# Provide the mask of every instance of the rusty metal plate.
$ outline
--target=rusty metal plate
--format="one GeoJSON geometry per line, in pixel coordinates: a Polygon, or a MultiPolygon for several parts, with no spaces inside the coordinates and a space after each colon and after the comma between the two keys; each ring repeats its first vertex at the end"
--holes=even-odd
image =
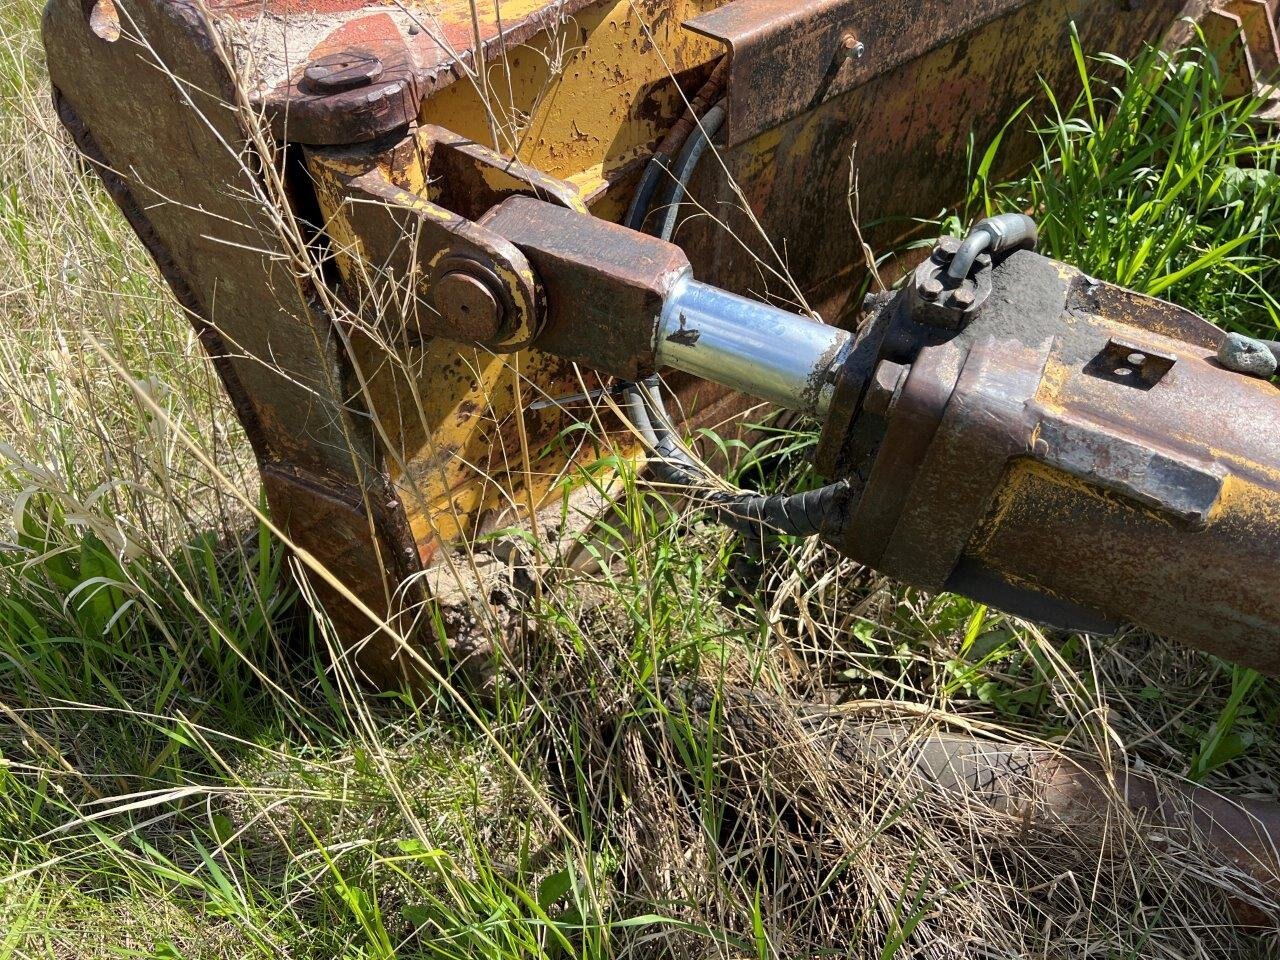
{"type": "Polygon", "coordinates": [[[267,114],[277,137],[314,145],[348,144],[369,140],[406,124],[416,116],[423,97],[457,80],[475,75],[478,64],[491,62],[539,34],[571,23],[572,17],[598,0],[443,0],[217,0],[209,5],[211,17],[230,42],[242,81],[267,114]],[[307,67],[322,56],[353,51],[382,61],[381,74],[363,85],[343,90],[328,90],[307,76],[307,67]]]}
{"type": "MultiPolygon", "coordinates": [[[[420,569],[403,508],[390,491],[381,454],[343,379],[346,359],[327,315],[312,300],[296,275],[297,260],[278,228],[271,208],[275,200],[244,160],[247,136],[236,113],[225,108],[236,96],[197,3],[180,0],[117,0],[121,34],[97,30],[81,0],[51,0],[45,10],[43,35],[58,112],[190,316],[223,381],[260,464],[271,509],[305,550],[349,578],[347,587],[377,614],[395,618],[399,599],[417,592],[411,581],[420,569]]],[[[323,598],[345,639],[357,644],[374,628],[358,608],[323,598]]],[[[383,654],[370,647],[368,670],[390,669],[383,654]]]]}
{"type": "MultiPolygon", "coordinates": [[[[799,4],[791,0],[737,0],[687,22],[688,29],[721,41],[731,50],[728,115],[723,133],[732,147],[814,108],[837,96],[1024,7],[1031,0],[986,0],[976,3],[958,3],[953,0],[877,0],[821,0],[799,4]]],[[[943,95],[938,109],[946,109],[943,95]]]]}
{"type": "MultiPolygon", "coordinates": [[[[787,95],[793,116],[742,143],[722,148],[723,164],[707,164],[690,191],[717,219],[689,216],[676,233],[700,278],[739,292],[788,299],[791,288],[772,281],[760,264],[786,272],[812,308],[834,323],[858,305],[851,297],[862,277],[862,256],[845,198],[853,181],[859,186],[858,215],[864,240],[878,253],[896,249],[921,230],[921,222],[963,198],[971,179],[970,150],[982,150],[1004,132],[995,178],[1015,172],[1040,151],[1031,122],[1048,107],[1043,100],[1028,107],[1025,118],[1006,129],[1011,116],[1047,88],[1069,103],[1081,86],[1071,43],[1073,25],[1085,52],[1134,57],[1145,43],[1157,44],[1195,0],[1149,0],[1128,10],[1123,0],[1044,0],[1006,4],[989,0],[956,0],[947,8],[946,21],[982,24],[940,46],[939,26],[926,27],[928,39],[912,45],[906,33],[924,9],[941,9],[941,4],[875,3],[843,5],[875,10],[904,24],[879,24],[864,58],[868,79],[837,95],[827,88],[824,102],[809,110],[812,99],[787,95]],[[736,184],[741,185],[749,212],[732,202],[736,184]],[[928,51],[904,62],[916,48],[928,51]],[[885,46],[902,52],[887,56],[885,46]]],[[[765,101],[799,83],[764,74],[752,81],[729,80],[733,97],[765,101]]]]}

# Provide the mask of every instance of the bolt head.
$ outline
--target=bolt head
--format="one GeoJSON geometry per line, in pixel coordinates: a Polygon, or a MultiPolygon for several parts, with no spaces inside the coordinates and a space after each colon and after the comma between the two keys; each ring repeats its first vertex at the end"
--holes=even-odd
{"type": "Polygon", "coordinates": [[[938,300],[942,293],[944,288],[941,280],[935,277],[932,277],[925,280],[920,284],[919,289],[920,294],[925,300],[933,301],[938,300]]]}
{"type": "Polygon", "coordinates": [[[432,297],[435,307],[451,326],[455,339],[467,341],[484,342],[495,340],[501,335],[505,316],[502,305],[491,289],[479,278],[460,271],[443,274],[433,285],[432,297]]]}
{"type": "Polygon", "coordinates": [[[961,286],[952,293],[951,300],[954,305],[962,309],[967,309],[973,306],[976,301],[976,291],[970,287],[966,286],[961,286]]]}
{"type": "Polygon", "coordinates": [[[932,252],[934,260],[937,262],[946,264],[951,262],[958,251],[960,246],[960,242],[957,238],[951,237],[941,237],[932,252]]]}
{"type": "Polygon", "coordinates": [[[901,385],[906,380],[910,367],[886,360],[878,364],[868,385],[863,404],[864,409],[879,416],[884,416],[888,414],[901,385]]]}
{"type": "Polygon", "coordinates": [[[866,50],[865,46],[854,33],[850,32],[842,36],[841,49],[843,54],[846,58],[855,59],[861,59],[865,54],[866,50]]]}
{"type": "Polygon", "coordinates": [[[378,80],[384,72],[384,67],[380,59],[368,51],[352,50],[327,55],[312,62],[304,72],[305,79],[318,90],[324,93],[339,93],[364,87],[378,80]]]}

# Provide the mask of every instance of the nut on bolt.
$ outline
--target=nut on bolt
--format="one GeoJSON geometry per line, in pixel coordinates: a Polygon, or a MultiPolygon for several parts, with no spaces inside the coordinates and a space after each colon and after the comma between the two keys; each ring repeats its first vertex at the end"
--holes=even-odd
{"type": "Polygon", "coordinates": [[[954,237],[943,237],[939,239],[932,252],[933,259],[940,264],[949,264],[960,248],[960,241],[954,237]]]}
{"type": "Polygon", "coordinates": [[[339,93],[361,88],[375,82],[382,76],[384,69],[382,61],[372,53],[362,50],[350,50],[323,56],[312,62],[304,71],[304,78],[319,91],[328,94],[339,93]]]}
{"type": "Polygon", "coordinates": [[[944,288],[941,280],[935,277],[931,277],[923,281],[920,285],[920,294],[925,300],[935,301],[941,296],[944,288]]]}
{"type": "Polygon", "coordinates": [[[866,50],[865,46],[855,33],[849,31],[844,34],[841,41],[841,51],[843,56],[848,59],[861,59],[865,54],[866,50]]]}
{"type": "Polygon", "coordinates": [[[863,403],[863,407],[866,411],[879,416],[887,416],[891,410],[895,400],[910,371],[910,367],[887,360],[883,360],[877,366],[868,385],[863,403]]]}

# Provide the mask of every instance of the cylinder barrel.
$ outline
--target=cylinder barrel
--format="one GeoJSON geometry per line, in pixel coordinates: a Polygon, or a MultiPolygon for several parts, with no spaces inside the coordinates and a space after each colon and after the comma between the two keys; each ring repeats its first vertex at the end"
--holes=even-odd
{"type": "Polygon", "coordinates": [[[1132,624],[1277,676],[1280,671],[1280,387],[1222,368],[1215,356],[1222,333],[1203,320],[1166,303],[1103,284],[1034,254],[1017,254],[995,272],[993,294],[980,316],[960,336],[925,330],[912,318],[910,301],[903,297],[896,330],[886,338],[892,393],[868,387],[858,424],[881,424],[861,496],[845,527],[842,545],[856,560],[925,589],[959,592],[1022,616],[1064,628],[1102,633],[1132,624]],[[901,347],[919,333],[914,350],[901,347]]]}

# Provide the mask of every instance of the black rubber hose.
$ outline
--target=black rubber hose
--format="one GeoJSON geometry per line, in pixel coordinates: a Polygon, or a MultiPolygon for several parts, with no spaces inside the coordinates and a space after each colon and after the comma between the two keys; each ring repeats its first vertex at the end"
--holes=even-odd
{"type": "Polygon", "coordinates": [[[679,212],[679,205],[687,192],[687,187],[703,156],[723,124],[726,113],[723,101],[711,108],[692,132],[671,171],[670,185],[660,204],[662,211],[662,224],[657,234],[661,239],[669,241],[673,236],[679,212]]]}
{"type": "MultiPolygon", "coordinates": [[[[630,382],[622,385],[627,414],[651,452],[650,468],[659,482],[706,491],[706,503],[720,521],[744,536],[759,537],[775,534],[805,537],[832,532],[841,525],[852,492],[848,481],[841,481],[801,494],[766,495],[715,489],[712,478],[688,451],[672,429],[656,375],[641,383],[630,382]]],[[[724,104],[718,104],[709,111],[691,133],[674,164],[668,169],[666,158],[656,154],[643,173],[623,223],[630,228],[641,231],[664,175],[674,182],[664,193],[665,210],[658,237],[670,241],[678,218],[678,206],[701,159],[724,120],[724,104]]]]}
{"type": "Polygon", "coordinates": [[[707,488],[711,478],[693,458],[665,422],[666,413],[661,404],[657,378],[653,376],[628,396],[628,415],[654,455],[650,467],[658,481],[676,486],[708,490],[704,501],[721,522],[741,533],[758,535],[763,532],[803,537],[832,531],[837,528],[849,499],[850,487],[845,480],[799,494],[766,495],[707,488]]]}
{"type": "Polygon", "coordinates": [[[638,231],[643,231],[644,221],[652,206],[652,200],[664,177],[668,175],[667,158],[658,154],[645,167],[623,222],[625,226],[638,231]]]}
{"type": "Polygon", "coordinates": [[[742,493],[713,495],[711,501],[721,521],[740,533],[757,535],[761,532],[806,537],[836,532],[842,524],[851,498],[851,489],[848,481],[839,481],[813,490],[797,494],[762,495],[742,493]]]}
{"type": "Polygon", "coordinates": [[[974,226],[951,261],[947,274],[954,280],[962,280],[968,277],[978,256],[987,251],[993,254],[1011,251],[1019,248],[1034,249],[1038,241],[1038,226],[1030,216],[1012,212],[985,219],[974,226]]]}
{"type": "Polygon", "coordinates": [[[668,169],[673,157],[679,152],[698,123],[700,118],[720,97],[728,78],[729,56],[720,58],[707,80],[688,104],[685,112],[666,134],[644,170],[623,223],[632,229],[643,230],[645,220],[652,207],[653,195],[668,175],[668,169]]]}
{"type": "Polygon", "coordinates": [[[707,479],[706,474],[664,423],[665,409],[660,407],[655,411],[660,425],[655,425],[650,415],[652,396],[658,389],[656,375],[641,384],[629,384],[625,394],[628,416],[654,457],[650,462],[650,467],[660,482],[678,486],[703,486],[707,479]]]}

